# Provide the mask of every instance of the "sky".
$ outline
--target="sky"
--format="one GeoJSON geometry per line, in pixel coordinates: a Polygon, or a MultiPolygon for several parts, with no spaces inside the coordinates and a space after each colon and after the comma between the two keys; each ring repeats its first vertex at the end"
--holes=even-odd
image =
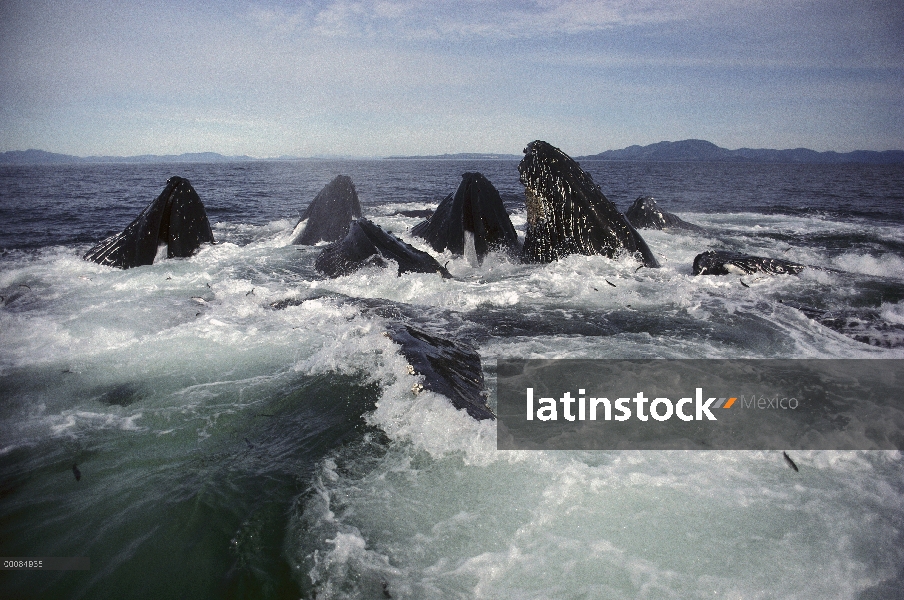
{"type": "Polygon", "coordinates": [[[530,1],[458,0],[165,1],[91,0],[0,0],[0,151],[34,148],[82,156],[212,152],[260,157],[333,155],[358,157],[469,152],[519,153],[530,140],[543,139],[573,155],[690,138],[705,139],[727,148],[808,148],[833,151],[904,149],[904,3],[900,0],[538,0],[530,1]]]}

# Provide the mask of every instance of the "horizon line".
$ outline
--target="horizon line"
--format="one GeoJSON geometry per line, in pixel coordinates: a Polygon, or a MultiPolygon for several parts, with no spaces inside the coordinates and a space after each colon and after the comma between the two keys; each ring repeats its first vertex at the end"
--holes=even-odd
{"type": "MultiPolygon", "coordinates": [[[[29,148],[25,150],[8,150],[0,152],[0,156],[12,154],[43,153],[63,157],[70,157],[82,160],[105,160],[113,163],[118,159],[163,158],[177,158],[198,155],[214,155],[228,159],[237,159],[261,161],[320,160],[385,160],[442,159],[453,160],[460,156],[464,160],[480,158],[486,160],[513,160],[509,157],[520,157],[521,153],[503,152],[469,151],[420,154],[354,155],[325,153],[303,156],[284,154],[273,156],[257,156],[246,154],[225,154],[213,150],[158,154],[148,152],[130,155],[92,154],[83,156],[35,148],[29,148]]],[[[904,149],[867,150],[857,149],[849,151],[829,150],[815,150],[802,146],[791,148],[757,148],[745,146],[734,149],[725,148],[707,140],[699,138],[689,138],[675,141],[665,140],[648,144],[633,144],[620,148],[606,149],[589,154],[573,155],[577,157],[586,158],[612,152],[618,152],[634,148],[646,148],[662,144],[675,144],[685,142],[704,142],[722,150],[733,152],[744,150],[782,152],[805,151],[823,154],[882,153],[904,152],[904,149]]]]}

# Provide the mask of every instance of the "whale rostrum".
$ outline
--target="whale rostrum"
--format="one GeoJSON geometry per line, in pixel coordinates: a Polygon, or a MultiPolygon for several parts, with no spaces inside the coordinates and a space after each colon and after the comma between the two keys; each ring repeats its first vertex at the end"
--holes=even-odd
{"type": "Polygon", "coordinates": [[[202,243],[213,243],[214,239],[204,206],[195,190],[187,179],[174,176],[169,179],[163,192],[148,206],[121,232],[105,239],[86,252],[83,259],[101,264],[126,269],[139,266],[153,264],[159,245],[166,244],[168,258],[191,256],[202,243]]]}
{"type": "Polygon", "coordinates": [[[492,249],[517,247],[518,241],[517,235],[497,190],[487,178],[480,173],[470,172],[463,174],[461,182],[456,192],[447,196],[439,205],[431,217],[412,228],[411,233],[426,240],[435,251],[442,252],[448,249],[453,255],[465,255],[474,266],[481,264],[487,253],[492,249]]]}
{"type": "Polygon", "coordinates": [[[675,215],[660,209],[654,198],[649,196],[639,196],[625,213],[626,219],[637,229],[649,229],[660,230],[677,229],[700,232],[705,231],[702,227],[686,222],[675,215]]]}
{"type": "Polygon", "coordinates": [[[645,267],[656,267],[660,266],[648,245],[627,219],[603,194],[599,188],[571,157],[546,142],[538,140],[530,143],[524,151],[525,155],[519,164],[520,179],[525,188],[527,219],[525,240],[520,261],[528,263],[548,263],[571,254],[602,255],[612,258],[624,252],[637,254],[645,267]]]}
{"type": "Polygon", "coordinates": [[[355,187],[349,176],[338,175],[322,189],[304,211],[294,229],[291,244],[313,245],[321,241],[333,242],[343,239],[348,232],[350,223],[362,216],[361,207],[355,187]]]}
{"type": "Polygon", "coordinates": [[[433,391],[446,396],[457,409],[463,409],[476,420],[490,419],[495,420],[495,415],[486,403],[487,393],[485,389],[480,356],[470,345],[443,337],[406,323],[392,323],[387,326],[387,336],[401,346],[401,352],[409,362],[409,373],[413,375],[423,375],[424,381],[421,387],[417,386],[411,390],[418,394],[421,388],[433,391]]]}

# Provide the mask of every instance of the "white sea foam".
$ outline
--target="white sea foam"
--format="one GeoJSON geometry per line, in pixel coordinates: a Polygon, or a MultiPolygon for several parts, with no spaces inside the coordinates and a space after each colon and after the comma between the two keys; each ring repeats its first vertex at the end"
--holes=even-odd
{"type": "MultiPolygon", "coordinates": [[[[12,422],[0,456],[45,437],[88,446],[126,435],[159,452],[210,448],[242,437],[241,428],[292,389],[294,378],[345,374],[380,387],[376,407],[365,419],[389,440],[382,453],[332,454],[318,466],[311,497],[304,496],[305,522],[287,532],[303,546],[297,561],[323,598],[379,596],[384,589],[394,597],[531,598],[566,597],[740,597],[849,598],[893,575],[902,562],[900,548],[899,516],[903,511],[899,453],[794,452],[801,473],[791,471],[777,452],[497,452],[495,423],[474,420],[435,392],[414,393],[405,358],[383,332],[393,310],[434,311],[456,327],[482,330],[477,342],[492,391],[496,358],[904,357],[901,350],[874,349],[819,324],[779,299],[814,291],[844,305],[857,290],[850,274],[902,278],[904,263],[893,256],[794,249],[787,258],[849,272],[806,271],[799,277],[696,277],[691,274],[692,257],[730,235],[747,251],[779,256],[749,232],[787,234],[824,225],[819,219],[755,215],[685,215],[689,220],[721,230],[719,236],[643,232],[664,267],[643,269],[635,257],[572,256],[550,265],[522,265],[501,253],[491,253],[478,269],[462,257],[436,253],[405,233],[414,221],[385,207],[375,220],[448,266],[455,279],[372,268],[332,280],[314,278],[311,264],[319,249],[287,246],[293,220],[257,226],[216,226],[219,243],[192,257],[121,272],[81,261],[71,249],[44,249],[35,257],[4,257],[0,288],[29,285],[27,292],[0,310],[0,373],[21,390],[2,414],[12,422]],[[361,308],[352,298],[379,299],[389,308],[378,316],[361,308]],[[493,333],[509,325],[515,334],[493,333]],[[292,299],[279,311],[270,305],[292,299]]],[[[878,312],[887,323],[904,324],[902,303],[884,302],[878,312]]]]}
{"type": "Polygon", "coordinates": [[[834,259],[835,265],[840,269],[851,272],[884,277],[892,277],[898,279],[904,278],[904,259],[896,255],[886,254],[875,256],[871,254],[864,254],[846,253],[834,259]]]}

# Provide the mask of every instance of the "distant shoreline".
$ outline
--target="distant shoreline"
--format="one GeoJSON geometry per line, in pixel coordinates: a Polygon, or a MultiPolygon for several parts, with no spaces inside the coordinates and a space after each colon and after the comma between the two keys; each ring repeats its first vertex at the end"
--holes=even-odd
{"type": "Polygon", "coordinates": [[[507,154],[485,153],[458,153],[454,154],[449,154],[416,156],[389,156],[384,158],[384,160],[520,160],[523,155],[507,154]]]}
{"type": "MultiPolygon", "coordinates": [[[[745,148],[729,150],[704,140],[685,140],[676,142],[661,142],[644,146],[635,145],[619,150],[610,150],[591,155],[575,156],[577,161],[685,162],[776,163],[789,164],[904,164],[904,150],[871,151],[863,150],[841,153],[832,151],[820,152],[804,148],[782,150],[745,148]]],[[[0,153],[0,165],[155,163],[193,163],[252,162],[307,160],[460,160],[520,160],[521,155],[492,153],[457,153],[453,154],[374,157],[315,156],[311,157],[283,156],[271,158],[257,158],[245,155],[227,156],[215,152],[187,153],[176,155],[99,156],[81,157],[32,149],[23,151],[9,151],[0,153]]]]}

